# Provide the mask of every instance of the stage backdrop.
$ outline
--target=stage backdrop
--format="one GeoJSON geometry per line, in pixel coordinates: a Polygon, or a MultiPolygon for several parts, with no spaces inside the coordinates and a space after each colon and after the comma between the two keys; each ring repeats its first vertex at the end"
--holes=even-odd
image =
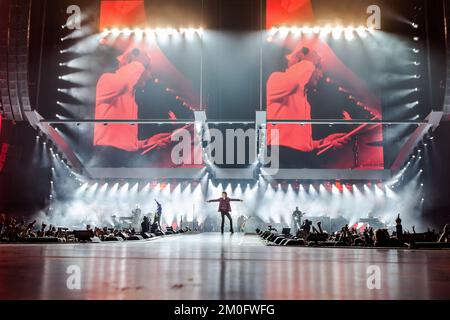
{"type": "MultiPolygon", "coordinates": [[[[383,18],[390,30],[366,31],[367,7],[375,3],[386,13],[392,13],[391,4],[381,1],[266,0],[261,2],[249,0],[245,16],[236,16],[236,20],[249,19],[260,22],[260,30],[210,29],[208,24],[219,27],[223,19],[231,19],[225,12],[217,13],[211,3],[204,6],[193,0],[189,10],[184,2],[155,0],[117,1],[109,0],[82,10],[92,13],[96,22],[83,28],[81,32],[61,31],[68,38],[52,48],[58,50],[59,75],[56,112],[61,119],[131,120],[144,119],[159,119],[165,122],[180,119],[194,119],[194,110],[204,110],[218,120],[247,118],[257,110],[266,110],[268,119],[267,138],[269,149],[277,145],[280,150],[280,167],[285,168],[384,169],[384,128],[380,125],[336,124],[335,120],[410,120],[421,91],[413,89],[424,80],[423,64],[411,44],[414,30],[398,17],[383,18]],[[324,33],[316,30],[315,26],[348,26],[351,22],[355,29],[324,33]],[[240,91],[235,80],[238,74],[253,83],[240,91]],[[270,124],[271,120],[304,120],[304,124],[270,124]],[[407,26],[406,36],[393,33],[396,24],[407,26]],[[328,124],[311,124],[312,120],[326,120],[328,124]],[[255,102],[241,108],[242,100],[255,102]],[[227,58],[223,56],[242,56],[242,60],[227,58]],[[183,11],[188,22],[183,25],[183,11]],[[151,28],[157,32],[142,32],[151,28]],[[278,133],[278,139],[272,136],[274,131],[278,133]]],[[[59,129],[86,165],[96,167],[203,167],[196,159],[201,158],[201,147],[195,139],[199,137],[193,125],[175,124],[151,124],[101,123],[59,126],[59,129]],[[192,136],[191,154],[193,162],[182,165],[173,163],[169,157],[175,145],[171,138],[185,128],[192,136]]],[[[402,7],[408,12],[413,5],[406,2],[402,7]]]]}

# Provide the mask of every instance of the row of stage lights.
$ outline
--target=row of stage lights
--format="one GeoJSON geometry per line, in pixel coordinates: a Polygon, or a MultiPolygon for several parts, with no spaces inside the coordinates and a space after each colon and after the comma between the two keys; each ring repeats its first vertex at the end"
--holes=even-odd
{"type": "Polygon", "coordinates": [[[325,26],[293,26],[289,27],[285,26],[277,27],[272,27],[269,33],[269,38],[267,39],[269,42],[273,39],[272,37],[280,35],[281,36],[286,36],[290,34],[295,36],[308,35],[314,35],[325,36],[332,35],[334,39],[339,39],[343,34],[347,40],[351,40],[355,38],[355,34],[362,38],[366,37],[368,33],[373,33],[377,30],[370,27],[366,27],[362,25],[356,27],[352,26],[335,26],[327,25],[325,26]]]}
{"type": "MultiPolygon", "coordinates": [[[[364,37],[368,32],[373,33],[376,29],[370,27],[360,26],[355,27],[351,26],[328,26],[318,26],[308,27],[310,26],[275,27],[271,28],[270,33],[273,35],[277,33],[284,34],[292,33],[293,34],[331,34],[335,36],[340,36],[341,34],[345,34],[347,38],[352,37],[354,33],[364,37]]],[[[122,35],[129,36],[133,34],[138,35],[172,35],[181,34],[192,35],[196,34],[201,35],[205,32],[203,28],[129,28],[106,28],[102,31],[104,35],[112,35],[117,36],[122,35]]]]}
{"type": "MultiPolygon", "coordinates": [[[[405,176],[408,169],[412,168],[419,169],[413,174],[417,177],[421,179],[423,178],[424,169],[420,166],[423,164],[422,160],[424,155],[427,151],[428,146],[432,144],[434,140],[434,136],[432,135],[431,130],[428,133],[424,135],[419,145],[415,148],[413,153],[409,157],[409,158],[402,168],[393,179],[390,183],[387,184],[387,187],[393,189],[398,188],[404,181],[405,176]]],[[[424,193],[423,192],[424,184],[422,180],[419,184],[420,192],[424,193]]],[[[422,196],[420,199],[420,204],[424,204],[425,198],[422,196]]]]}
{"type": "Polygon", "coordinates": [[[133,35],[179,35],[177,34],[184,35],[202,35],[205,29],[201,28],[178,28],[180,29],[172,28],[132,28],[134,29],[128,28],[106,28],[102,31],[104,35],[112,35],[116,36],[123,35],[128,36],[133,35]]]}
{"type": "MultiPolygon", "coordinates": [[[[265,186],[277,190],[284,190],[290,188],[301,191],[308,192],[310,191],[315,192],[321,191],[336,192],[352,191],[355,189],[369,191],[379,190],[380,191],[387,191],[386,186],[380,182],[345,183],[337,181],[313,182],[314,183],[301,182],[276,182],[266,182],[265,186]]],[[[83,181],[79,183],[79,186],[83,186],[87,188],[95,187],[97,186],[106,188],[116,186],[120,188],[124,187],[127,189],[134,189],[137,191],[145,189],[150,189],[162,190],[164,189],[171,190],[179,186],[183,188],[190,186],[196,187],[202,184],[202,182],[197,180],[184,181],[170,180],[156,180],[151,182],[137,182],[123,181],[117,182],[95,181],[83,181]]],[[[244,189],[248,188],[252,189],[259,186],[260,182],[259,181],[252,183],[216,183],[211,185],[214,187],[218,187],[224,190],[231,190],[231,192],[239,188],[244,189]]]]}
{"type": "MultiPolygon", "coordinates": [[[[417,58],[418,60],[418,54],[420,53],[419,44],[420,38],[417,33],[418,29],[419,29],[419,25],[417,21],[411,21],[410,24],[413,29],[413,34],[414,32],[412,39],[414,43],[414,48],[413,46],[412,51],[417,58]]],[[[419,106],[420,104],[419,100],[418,100],[411,102],[406,105],[409,109],[412,109],[419,106]]],[[[422,64],[414,58],[414,63],[413,61],[414,66],[418,68],[422,64]]],[[[422,77],[418,74],[413,74],[413,79],[418,80],[422,77]]],[[[420,118],[420,116],[421,115],[417,114],[410,119],[412,120],[416,120],[420,118]]],[[[413,91],[418,92],[422,89],[416,87],[413,91]]],[[[416,6],[415,9],[416,10],[421,7],[416,6]]]]}
{"type": "Polygon", "coordinates": [[[271,33],[281,32],[282,33],[302,33],[309,34],[313,33],[318,34],[323,33],[327,34],[338,33],[353,33],[355,32],[361,34],[367,32],[373,32],[377,29],[371,27],[367,27],[362,25],[356,27],[352,26],[339,26],[341,25],[335,26],[328,25],[324,26],[312,26],[314,27],[306,26],[293,26],[289,27],[285,26],[277,27],[271,27],[271,33]]]}

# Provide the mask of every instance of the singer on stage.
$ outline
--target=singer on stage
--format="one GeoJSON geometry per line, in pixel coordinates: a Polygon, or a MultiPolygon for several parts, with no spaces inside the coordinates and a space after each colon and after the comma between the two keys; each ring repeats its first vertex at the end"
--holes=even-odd
{"type": "Polygon", "coordinates": [[[226,192],[222,192],[222,197],[218,199],[214,199],[206,201],[208,202],[219,202],[219,206],[218,210],[221,214],[222,219],[221,228],[221,232],[223,235],[224,231],[225,216],[229,219],[230,225],[230,231],[232,235],[234,233],[232,219],[230,213],[232,211],[230,203],[232,201],[242,201],[240,202],[244,201],[240,199],[234,199],[228,198],[227,194],[226,192]]]}

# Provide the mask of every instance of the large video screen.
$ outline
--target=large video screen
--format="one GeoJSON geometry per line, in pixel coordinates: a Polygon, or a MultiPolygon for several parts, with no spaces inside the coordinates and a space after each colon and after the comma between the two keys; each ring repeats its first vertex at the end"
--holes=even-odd
{"type": "MultiPolygon", "coordinates": [[[[268,124],[267,135],[268,145],[279,147],[280,166],[287,168],[384,169],[383,150],[383,132],[381,124],[341,124],[342,120],[354,121],[382,120],[381,96],[376,78],[382,75],[381,67],[388,56],[376,48],[374,30],[370,32],[366,25],[350,27],[329,23],[323,26],[319,1],[305,0],[290,1],[274,0],[266,0],[266,29],[267,33],[264,46],[264,59],[263,63],[266,88],[266,103],[268,124]],[[306,123],[270,123],[270,120],[302,120],[306,123]],[[327,124],[313,120],[329,120],[327,124]],[[372,59],[375,52],[379,53],[377,59],[372,59]],[[333,120],[339,123],[333,125],[333,120]]],[[[340,5],[336,2],[329,2],[329,11],[340,5]]]]}
{"type": "Polygon", "coordinates": [[[93,14],[95,22],[84,25],[81,30],[65,31],[64,41],[58,43],[58,88],[57,99],[59,119],[95,119],[96,123],[82,126],[66,126],[65,135],[85,165],[97,167],[146,167],[165,168],[203,166],[202,159],[201,133],[193,125],[195,111],[205,111],[210,123],[222,122],[232,127],[234,119],[244,123],[254,121],[255,111],[266,110],[267,126],[265,141],[272,156],[277,153],[279,168],[309,168],[378,170],[385,169],[386,131],[389,127],[388,120],[413,120],[422,117],[420,95],[425,73],[419,44],[412,25],[393,17],[392,5],[382,1],[268,0],[264,1],[244,0],[250,3],[238,18],[232,16],[234,7],[225,3],[207,3],[203,6],[193,0],[186,2],[151,0],[121,1],[107,0],[83,9],[93,14]],[[191,138],[190,161],[175,164],[172,155],[180,140],[173,137],[186,134],[191,138]],[[377,7],[383,12],[381,29],[369,27],[368,19],[377,7]],[[173,12],[180,12],[181,5],[189,22],[173,12]],[[396,24],[405,26],[402,35],[396,33],[396,24]]]}
{"type": "MultiPolygon", "coordinates": [[[[94,14],[97,22],[90,36],[76,38],[77,31],[70,33],[68,39],[75,37],[67,48],[60,51],[64,60],[61,64],[65,74],[61,77],[66,87],[59,90],[58,105],[64,109],[60,118],[65,119],[93,119],[97,122],[93,125],[75,127],[76,133],[80,138],[76,152],[88,156],[83,158],[85,163],[94,167],[152,167],[161,168],[184,167],[202,166],[201,153],[194,124],[194,111],[202,109],[200,96],[201,56],[202,41],[200,28],[156,28],[147,13],[149,8],[145,1],[100,1],[100,5],[94,14]],[[172,160],[172,153],[177,141],[177,135],[187,135],[192,139],[190,154],[198,160],[179,163],[172,160]],[[139,123],[135,120],[151,120],[151,123],[143,122],[139,123]],[[182,120],[188,120],[183,123],[177,123],[182,120]]],[[[62,41],[63,46],[70,41],[62,41]]],[[[66,130],[73,130],[70,125],[66,130]]],[[[81,32],[87,32],[85,27],[81,32]]]]}

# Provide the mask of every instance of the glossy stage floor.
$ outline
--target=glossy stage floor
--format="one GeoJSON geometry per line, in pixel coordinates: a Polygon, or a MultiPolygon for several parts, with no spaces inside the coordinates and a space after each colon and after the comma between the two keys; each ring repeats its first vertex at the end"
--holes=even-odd
{"type": "Polygon", "coordinates": [[[267,246],[255,235],[206,233],[193,235],[178,235],[150,241],[92,244],[72,244],[0,245],[0,299],[311,299],[450,299],[450,251],[437,250],[421,251],[385,249],[360,249],[273,247],[267,246]],[[374,265],[380,268],[380,289],[367,289],[367,268],[374,265]],[[69,289],[67,285],[71,265],[79,271],[81,288],[69,289]]]}

